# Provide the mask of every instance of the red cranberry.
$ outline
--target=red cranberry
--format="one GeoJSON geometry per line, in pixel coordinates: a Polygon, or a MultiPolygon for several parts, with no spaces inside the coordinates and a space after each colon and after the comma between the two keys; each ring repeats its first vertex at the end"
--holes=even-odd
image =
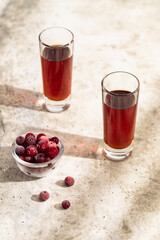
{"type": "Polygon", "coordinates": [[[26,156],[24,160],[25,161],[31,163],[33,163],[33,157],[31,156],[26,156]]]}
{"type": "Polygon", "coordinates": [[[25,157],[27,156],[23,155],[18,157],[22,160],[25,160],[25,157]]]}
{"type": "Polygon", "coordinates": [[[48,140],[55,142],[57,145],[59,142],[59,141],[58,137],[53,137],[48,140]]]}
{"type": "Polygon", "coordinates": [[[38,151],[36,146],[34,145],[30,145],[26,148],[26,152],[28,156],[33,156],[37,155],[38,151]]]}
{"type": "Polygon", "coordinates": [[[72,186],[74,183],[75,182],[73,177],[69,176],[68,175],[65,179],[65,184],[68,186],[72,186]]]}
{"type": "Polygon", "coordinates": [[[35,137],[36,136],[32,133],[28,133],[25,135],[25,139],[31,136],[31,137],[35,137]]]}
{"type": "Polygon", "coordinates": [[[39,152],[44,152],[48,147],[48,142],[44,141],[45,140],[40,140],[37,144],[37,148],[39,152]]]}
{"type": "Polygon", "coordinates": [[[26,139],[22,136],[18,136],[16,139],[16,143],[19,145],[23,145],[25,140],[26,139]]]}
{"type": "Polygon", "coordinates": [[[25,153],[25,148],[22,146],[17,146],[15,150],[16,154],[19,156],[26,154],[25,153]]]}
{"type": "Polygon", "coordinates": [[[54,147],[52,146],[56,147],[57,146],[55,142],[51,141],[48,142],[48,147],[54,147]]]}
{"type": "MultiPolygon", "coordinates": [[[[32,133],[28,133],[24,136],[26,137],[20,136],[19,135],[16,139],[16,142],[18,146],[15,149],[15,153],[23,160],[27,162],[31,162],[39,163],[48,162],[50,161],[57,156],[59,152],[59,147],[56,145],[59,143],[59,139],[56,137],[49,138],[43,133],[39,133],[36,138],[35,135],[32,133]]],[[[68,185],[70,184],[70,186],[74,184],[70,183],[68,185]]]]}
{"type": "Polygon", "coordinates": [[[37,142],[38,142],[40,137],[43,136],[47,136],[43,133],[39,133],[37,136],[37,142]]]}
{"type": "Polygon", "coordinates": [[[27,133],[25,137],[25,142],[27,146],[31,145],[35,145],[36,143],[36,139],[34,134],[32,133],[27,133]]]}
{"type": "Polygon", "coordinates": [[[46,151],[47,155],[52,159],[56,157],[58,154],[58,150],[55,144],[50,144],[47,150],[46,151]]]}
{"type": "Polygon", "coordinates": [[[68,209],[70,206],[70,202],[68,200],[64,200],[62,203],[62,206],[64,209],[68,209]]]}
{"type": "Polygon", "coordinates": [[[45,162],[47,162],[51,160],[51,158],[47,156],[45,159],[45,162]]]}
{"type": "Polygon", "coordinates": [[[35,162],[38,163],[42,163],[46,161],[45,154],[43,153],[38,153],[35,157],[35,162]]]}
{"type": "Polygon", "coordinates": [[[49,199],[50,196],[48,192],[46,191],[42,191],[41,193],[40,191],[39,198],[43,201],[47,201],[45,200],[49,199]]]}
{"type": "Polygon", "coordinates": [[[41,136],[39,139],[39,141],[42,140],[48,143],[49,141],[48,137],[46,136],[41,136]]]}

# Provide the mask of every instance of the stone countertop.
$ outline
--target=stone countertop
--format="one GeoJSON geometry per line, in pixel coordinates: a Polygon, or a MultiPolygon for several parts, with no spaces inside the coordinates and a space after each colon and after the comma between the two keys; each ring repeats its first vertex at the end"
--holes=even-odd
{"type": "Polygon", "coordinates": [[[160,150],[159,146],[160,138],[160,73],[159,69],[160,55],[160,36],[159,32],[160,14],[160,0],[113,0],[89,0],[83,1],[77,0],[34,0],[0,0],[0,44],[1,48],[0,67],[0,220],[0,239],[7,240],[73,240],[160,240],[160,234],[159,228],[160,222],[160,150]],[[114,162],[106,159],[102,154],[98,154],[95,149],[102,146],[103,140],[101,90],[101,80],[106,74],[116,70],[123,70],[131,72],[139,78],[141,85],[133,155],[123,162],[114,162]],[[72,104],[68,110],[59,114],[50,113],[45,110],[38,100],[42,99],[42,83],[38,39],[38,35],[43,29],[55,25],[63,26],[70,29],[74,33],[75,39],[72,96],[72,104]],[[17,167],[10,153],[10,147],[13,139],[22,132],[39,132],[44,131],[58,134],[64,140],[65,151],[58,168],[53,174],[41,179],[34,179],[24,175],[17,167]],[[45,202],[36,201],[35,197],[42,189],[50,192],[50,199],[45,202]],[[75,177],[75,184],[69,188],[63,187],[63,179],[69,175],[75,177]],[[60,208],[60,204],[65,198],[71,201],[71,207],[65,211],[60,208]]]}

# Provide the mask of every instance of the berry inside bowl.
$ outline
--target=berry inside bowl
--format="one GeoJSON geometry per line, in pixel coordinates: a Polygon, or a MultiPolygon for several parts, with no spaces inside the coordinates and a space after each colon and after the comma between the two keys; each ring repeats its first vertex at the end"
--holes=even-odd
{"type": "Polygon", "coordinates": [[[63,154],[64,150],[64,145],[62,141],[56,136],[49,136],[43,133],[36,134],[32,133],[29,133],[18,136],[13,142],[11,148],[11,153],[15,160],[17,165],[22,172],[27,175],[33,177],[41,178],[46,176],[54,170],[57,166],[63,154]]]}

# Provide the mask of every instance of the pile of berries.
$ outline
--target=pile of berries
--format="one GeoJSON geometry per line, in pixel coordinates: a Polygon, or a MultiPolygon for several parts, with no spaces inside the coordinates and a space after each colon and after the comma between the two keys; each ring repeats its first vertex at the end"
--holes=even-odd
{"type": "Polygon", "coordinates": [[[18,136],[16,139],[16,144],[19,146],[16,146],[15,151],[16,154],[23,160],[30,163],[40,163],[47,162],[54,158],[58,155],[59,151],[59,147],[58,146],[59,140],[56,136],[51,138],[48,138],[44,133],[40,133],[36,136],[32,133],[28,133],[24,136],[18,136]]]}

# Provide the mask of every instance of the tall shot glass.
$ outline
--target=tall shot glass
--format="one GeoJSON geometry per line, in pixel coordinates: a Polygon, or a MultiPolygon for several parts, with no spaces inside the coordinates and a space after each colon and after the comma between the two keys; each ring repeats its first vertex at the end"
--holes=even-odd
{"type": "Polygon", "coordinates": [[[107,157],[112,160],[119,161],[123,160],[130,156],[133,149],[133,144],[135,129],[138,100],[140,83],[137,77],[132,74],[128,72],[121,71],[118,71],[107,74],[103,79],[101,83],[102,91],[103,118],[103,123],[104,141],[105,145],[104,148],[104,152],[107,157]]]}
{"type": "Polygon", "coordinates": [[[74,47],[74,37],[73,33],[69,30],[65,28],[61,27],[52,27],[42,31],[39,35],[39,42],[41,62],[42,72],[43,87],[43,91],[45,98],[45,104],[48,111],[53,112],[60,112],[69,108],[71,103],[71,97],[72,75],[73,49],[74,47]]]}

